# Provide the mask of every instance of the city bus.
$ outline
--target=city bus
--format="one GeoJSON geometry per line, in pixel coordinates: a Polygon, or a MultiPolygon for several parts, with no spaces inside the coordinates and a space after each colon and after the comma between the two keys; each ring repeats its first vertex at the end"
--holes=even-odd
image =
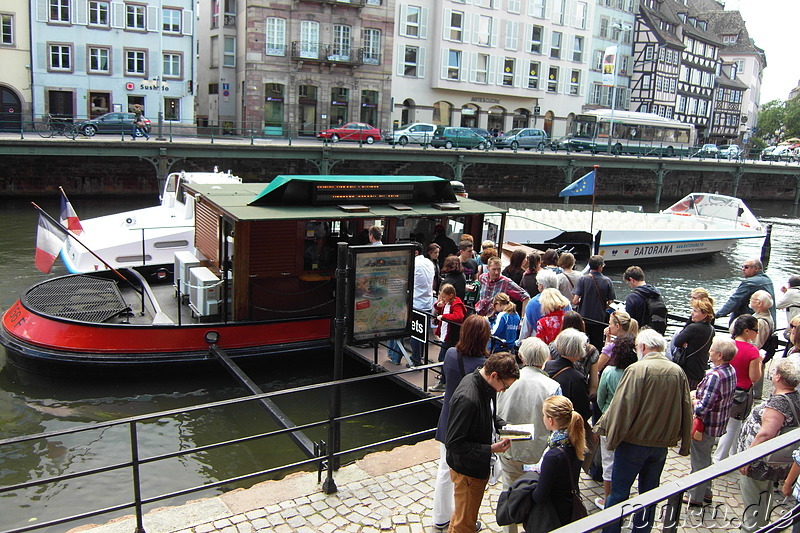
{"type": "Polygon", "coordinates": [[[571,149],[579,151],[588,150],[594,153],[610,151],[615,154],[636,154],[662,156],[687,155],[695,141],[695,130],[694,125],[662,117],[656,114],[614,110],[613,119],[613,134],[609,143],[609,132],[612,119],[611,110],[603,109],[579,114],[573,123],[569,144],[571,149]]]}

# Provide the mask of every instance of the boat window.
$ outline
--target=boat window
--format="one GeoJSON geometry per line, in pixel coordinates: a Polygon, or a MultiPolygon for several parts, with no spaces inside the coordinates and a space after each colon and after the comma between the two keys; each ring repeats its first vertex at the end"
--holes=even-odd
{"type": "MultiPolygon", "coordinates": [[[[134,256],[118,256],[115,260],[120,263],[142,263],[143,261],[141,254],[134,256]]],[[[152,256],[148,255],[144,255],[144,262],[152,261],[152,256]]]]}
{"type": "Polygon", "coordinates": [[[154,247],[158,249],[177,248],[183,248],[188,246],[189,244],[187,240],[177,240],[173,241],[162,241],[154,243],[154,247]]]}
{"type": "Polygon", "coordinates": [[[167,179],[165,186],[165,191],[174,193],[176,191],[177,183],[177,174],[170,174],[167,179]]]}
{"type": "Polygon", "coordinates": [[[305,228],[304,270],[330,270],[335,268],[337,259],[336,246],[339,234],[339,222],[323,221],[307,221],[305,228]],[[334,226],[336,230],[335,236],[333,230],[334,226]]]}

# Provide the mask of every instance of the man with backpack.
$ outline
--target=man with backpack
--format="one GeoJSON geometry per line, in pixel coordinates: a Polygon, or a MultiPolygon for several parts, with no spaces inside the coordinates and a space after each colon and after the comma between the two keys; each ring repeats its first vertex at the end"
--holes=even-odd
{"type": "Polygon", "coordinates": [[[648,326],[663,335],[666,329],[667,321],[667,308],[658,289],[646,282],[643,270],[638,266],[631,266],[623,273],[623,279],[633,291],[626,297],[625,304],[626,312],[639,323],[639,327],[648,326]]]}

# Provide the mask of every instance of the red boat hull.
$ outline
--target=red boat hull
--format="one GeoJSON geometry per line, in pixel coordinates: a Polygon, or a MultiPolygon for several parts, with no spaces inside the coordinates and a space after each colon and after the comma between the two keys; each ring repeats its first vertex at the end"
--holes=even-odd
{"type": "Polygon", "coordinates": [[[65,368],[80,367],[81,374],[93,367],[104,372],[112,368],[152,371],[155,364],[163,369],[165,364],[194,364],[211,360],[206,335],[210,331],[219,334],[215,344],[233,358],[330,346],[331,318],[314,318],[275,322],[219,323],[176,325],[143,325],[87,323],[42,315],[27,308],[21,301],[17,301],[3,316],[0,340],[6,348],[10,361],[20,368],[40,373],[62,372],[65,368]]]}

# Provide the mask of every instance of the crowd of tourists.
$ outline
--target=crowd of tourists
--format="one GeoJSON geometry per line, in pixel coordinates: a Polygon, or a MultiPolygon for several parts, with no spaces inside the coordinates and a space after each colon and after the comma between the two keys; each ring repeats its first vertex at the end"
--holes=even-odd
{"type": "MultiPolygon", "coordinates": [[[[604,496],[591,503],[602,509],[627,500],[637,477],[639,494],[658,487],[669,447],[679,446],[679,455],[689,455],[693,473],[800,425],[800,276],[791,276],[776,300],[773,284],[758,259],[748,259],[742,266],[743,282],[716,312],[712,295],[698,287],[689,294],[691,313],[686,323],[667,339],[667,304],[639,266],[628,267],[622,278],[632,291],[618,304],[612,282],[604,273],[603,257],[591,256],[586,275],[573,270],[576,261],[572,253],[514,251],[505,270],[493,243],[485,241],[477,254],[472,238],[465,234],[444,258],[440,242],[418,251],[420,264],[415,277],[415,301],[438,318],[436,331],[441,341],[441,379],[430,390],[445,393],[436,434],[441,453],[436,478],[432,520],[435,530],[465,533],[482,529],[477,515],[488,482],[501,480],[504,489],[496,510],[498,523],[508,531],[549,531],[587,515],[577,484],[581,468],[603,485],[604,496]],[[789,326],[783,334],[789,345],[779,349],[775,309],[785,309],[789,326]],[[438,263],[436,282],[418,277],[433,271],[430,262],[438,263]],[[716,328],[723,317],[728,317],[728,332],[716,328]],[[763,381],[772,383],[764,392],[763,381]]],[[[784,494],[800,499],[800,449],[788,458],[774,454],[750,463],[738,471],[743,506],[742,531],[756,531],[770,518],[763,495],[781,480],[784,494]]],[[[710,480],[688,490],[683,503],[697,508],[715,502],[710,480]]],[[[632,519],[633,532],[649,532],[655,519],[655,507],[637,510],[632,519]]],[[[620,522],[605,527],[607,533],[620,531],[620,522]]]]}

